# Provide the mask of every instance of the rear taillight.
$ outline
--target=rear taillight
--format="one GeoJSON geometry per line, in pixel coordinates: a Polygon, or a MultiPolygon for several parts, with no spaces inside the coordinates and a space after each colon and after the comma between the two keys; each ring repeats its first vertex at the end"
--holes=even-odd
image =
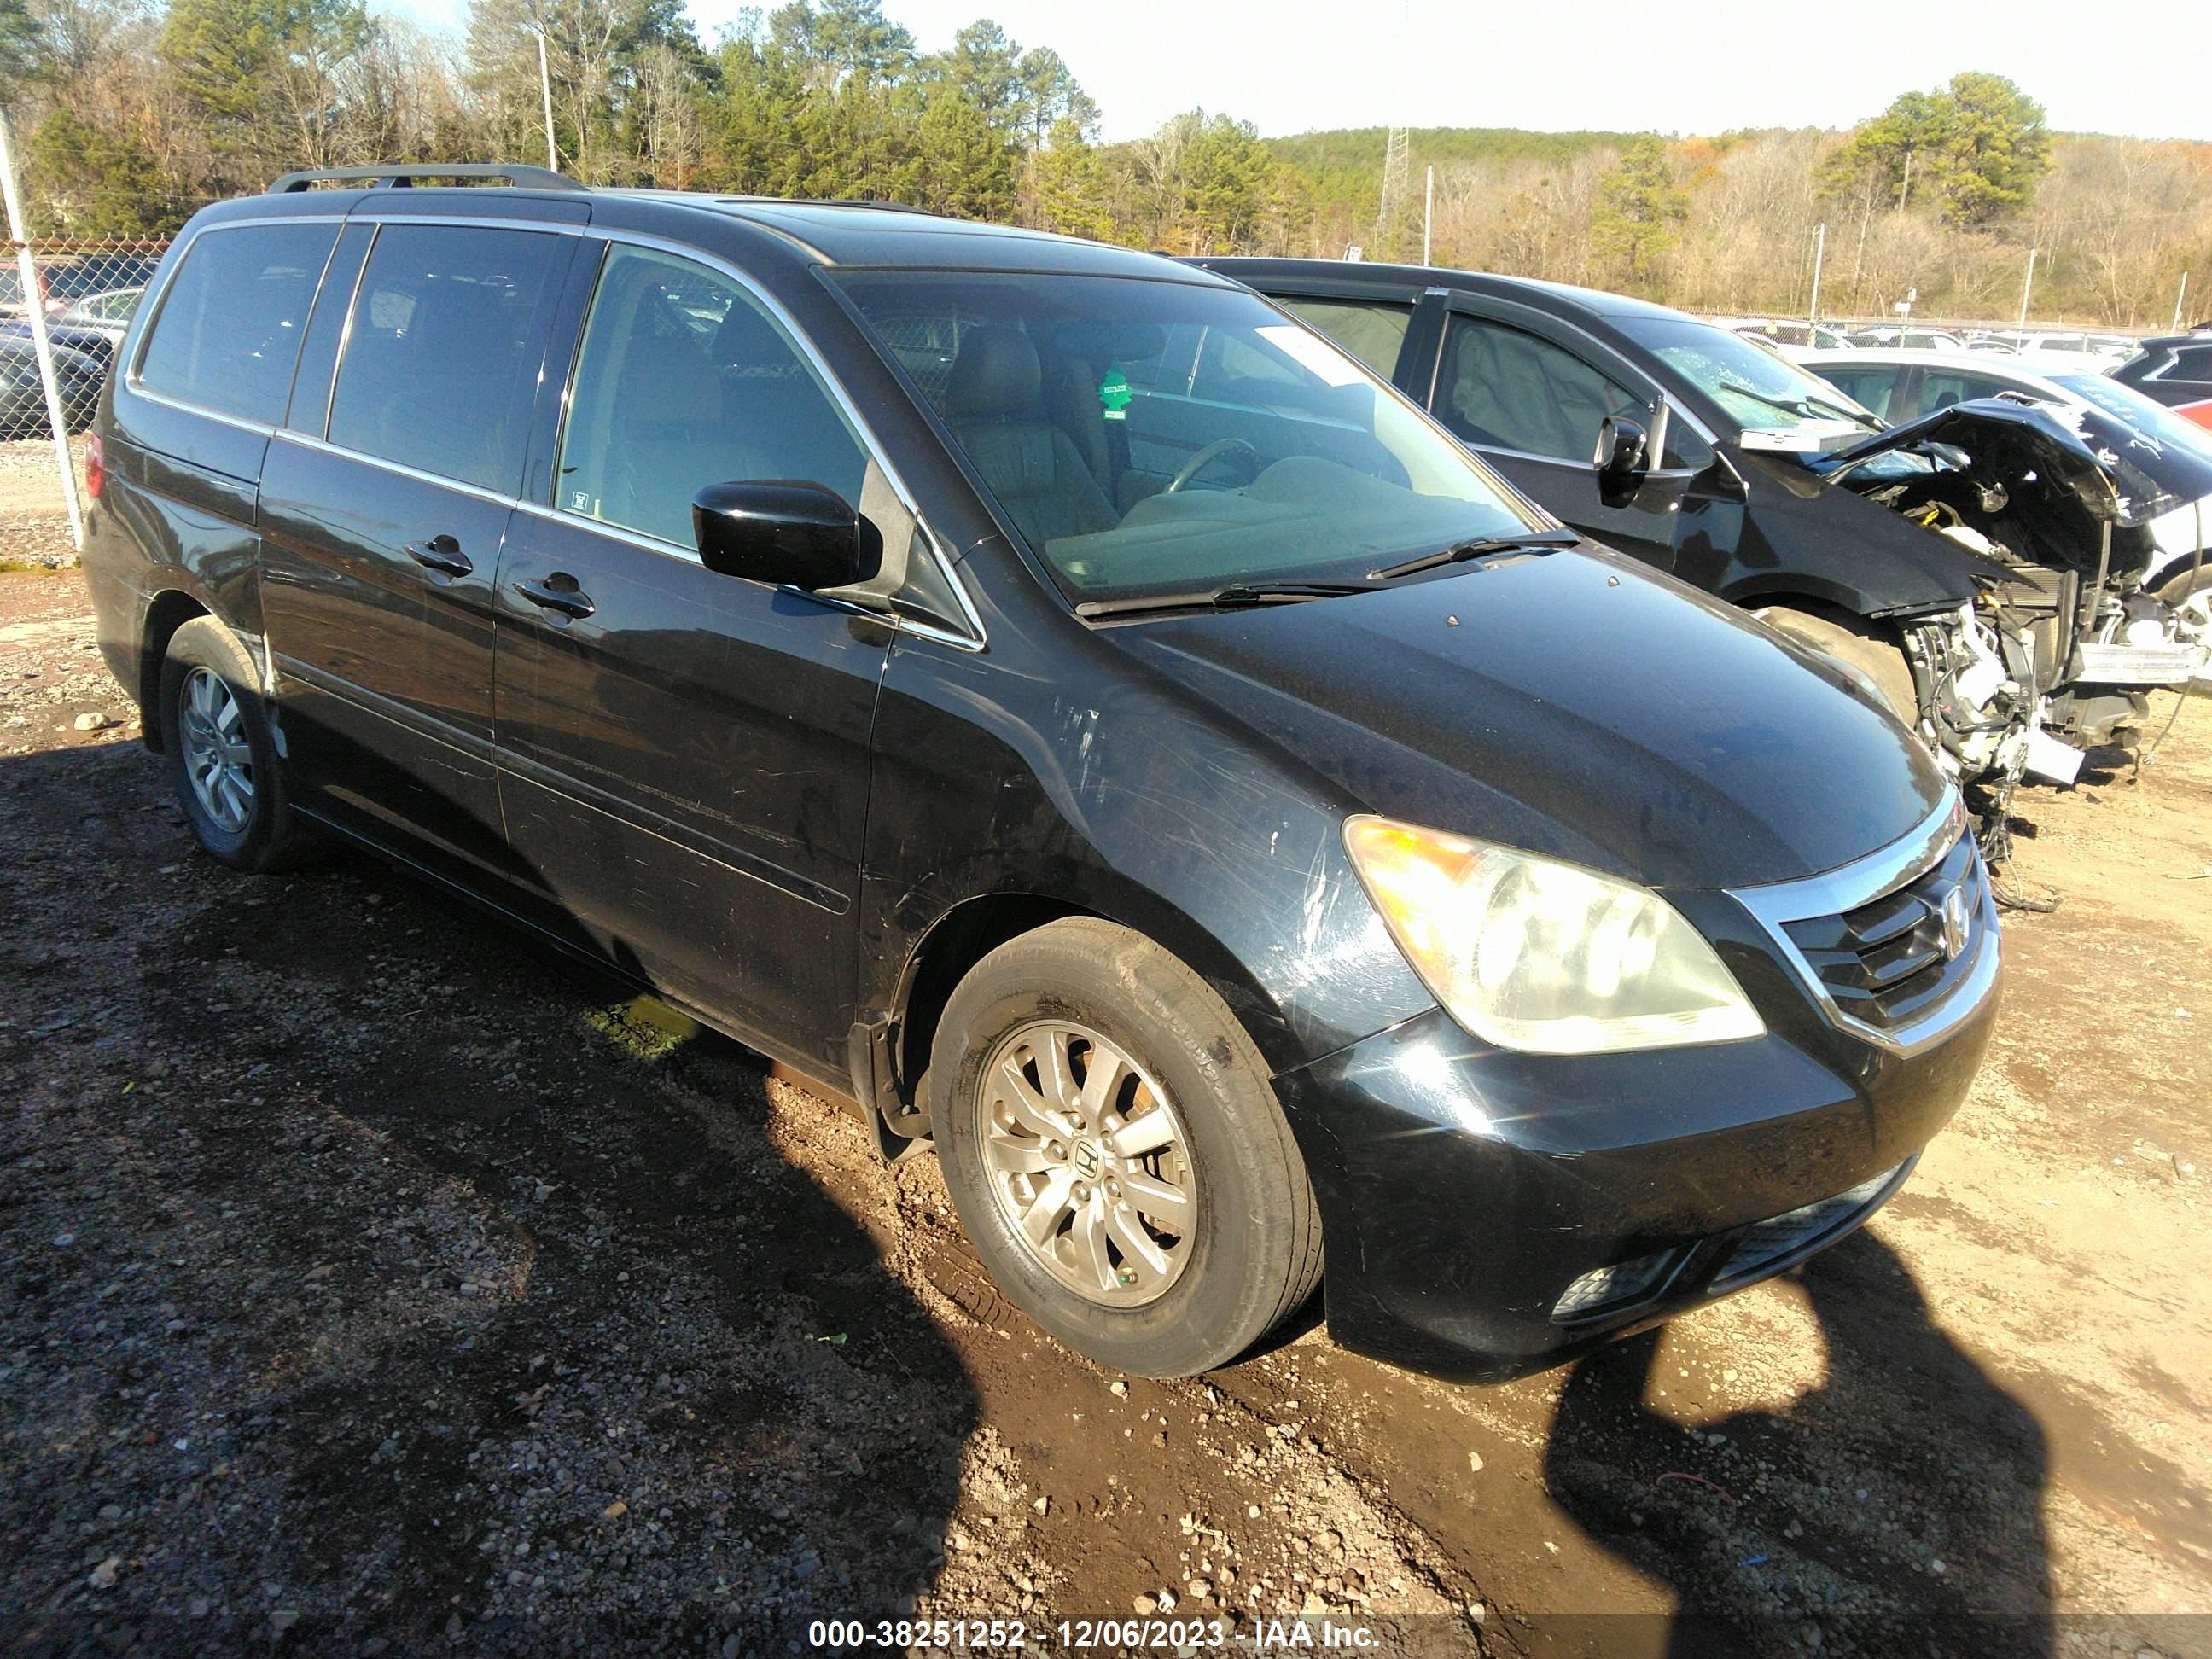
{"type": "Polygon", "coordinates": [[[104,445],[100,434],[94,432],[88,435],[86,450],[86,478],[88,493],[94,501],[100,497],[104,485],[104,445]]]}

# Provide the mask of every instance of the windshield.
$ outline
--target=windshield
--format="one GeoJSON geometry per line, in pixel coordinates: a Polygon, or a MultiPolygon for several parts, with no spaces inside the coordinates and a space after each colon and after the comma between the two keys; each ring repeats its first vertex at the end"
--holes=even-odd
{"type": "Polygon", "coordinates": [[[1783,430],[1810,421],[1852,420],[1874,428],[1881,424],[1869,412],[1788,359],[1753,345],[1726,330],[1693,320],[1632,318],[1619,319],[1620,327],[1722,406],[1741,428],[1755,430],[1783,430]]]}
{"type": "Polygon", "coordinates": [[[1058,275],[863,270],[835,274],[885,353],[916,381],[1007,517],[1075,598],[1091,600],[1351,574],[1472,539],[1523,536],[1551,524],[1352,357],[1254,295],[1186,283],[1058,275]]]}
{"type": "Polygon", "coordinates": [[[2100,375],[2069,374],[2050,376],[2052,382],[2096,407],[2121,418],[2154,439],[2197,453],[2212,453],[2212,429],[2200,427],[2126,386],[2100,375]]]}

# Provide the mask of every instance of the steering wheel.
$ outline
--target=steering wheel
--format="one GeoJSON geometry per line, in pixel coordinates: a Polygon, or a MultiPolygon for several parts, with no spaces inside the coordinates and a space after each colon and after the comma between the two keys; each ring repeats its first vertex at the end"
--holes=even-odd
{"type": "Polygon", "coordinates": [[[1254,465],[1255,471],[1260,457],[1255,448],[1243,440],[1231,437],[1215,441],[1202,447],[1176,472],[1164,493],[1178,493],[1208,465],[1221,456],[1234,452],[1241,452],[1254,465]]]}

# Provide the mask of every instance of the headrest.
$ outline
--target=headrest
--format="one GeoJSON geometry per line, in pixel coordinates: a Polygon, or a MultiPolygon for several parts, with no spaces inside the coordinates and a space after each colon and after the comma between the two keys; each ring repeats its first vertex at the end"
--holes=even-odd
{"type": "Polygon", "coordinates": [[[684,425],[719,422],[722,415],[721,384],[706,356],[690,337],[646,334],[633,338],[622,366],[621,383],[625,407],[617,411],[617,418],[653,425],[684,425]]]}
{"type": "Polygon", "coordinates": [[[950,374],[947,395],[948,413],[955,418],[997,417],[1029,411],[1036,404],[1041,382],[1039,356],[1025,334],[1017,327],[991,324],[971,330],[961,339],[950,374]]]}

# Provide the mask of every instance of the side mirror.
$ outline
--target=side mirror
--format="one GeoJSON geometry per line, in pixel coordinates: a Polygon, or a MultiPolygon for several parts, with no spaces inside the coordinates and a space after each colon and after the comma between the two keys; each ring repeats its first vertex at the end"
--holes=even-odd
{"type": "Polygon", "coordinates": [[[862,527],[857,510],[836,492],[815,483],[790,480],[730,481],[707,486],[695,496],[692,509],[696,544],[704,566],[716,573],[813,591],[850,584],[861,577],[862,527]]]}
{"type": "Polygon", "coordinates": [[[1607,416],[1601,422],[1593,459],[1602,502],[1609,507],[1625,506],[1633,499],[1649,471],[1649,434],[1640,423],[1623,416],[1607,416]]]}

